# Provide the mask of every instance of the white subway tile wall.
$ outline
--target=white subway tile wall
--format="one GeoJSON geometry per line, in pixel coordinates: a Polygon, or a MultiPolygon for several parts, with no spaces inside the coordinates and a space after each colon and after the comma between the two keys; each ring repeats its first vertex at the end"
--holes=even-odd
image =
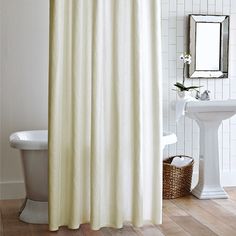
{"type": "MultiPolygon", "coordinates": [[[[229,79],[187,79],[187,84],[199,85],[203,86],[200,91],[207,89],[211,91],[211,97],[214,99],[225,99],[232,98],[236,99],[236,0],[162,0],[162,27],[163,83],[163,104],[164,109],[163,113],[164,125],[164,130],[175,132],[179,138],[177,144],[169,145],[164,151],[164,157],[180,154],[188,155],[194,157],[196,162],[194,172],[198,173],[199,141],[199,129],[196,123],[187,117],[182,117],[177,124],[175,117],[175,111],[171,108],[171,104],[177,99],[173,84],[177,81],[182,81],[182,63],[179,59],[181,52],[187,52],[188,44],[187,40],[188,36],[188,14],[225,14],[230,15],[230,50],[229,79]]],[[[219,130],[219,149],[220,159],[221,181],[224,186],[236,185],[236,116],[228,120],[224,121],[219,130]]]]}

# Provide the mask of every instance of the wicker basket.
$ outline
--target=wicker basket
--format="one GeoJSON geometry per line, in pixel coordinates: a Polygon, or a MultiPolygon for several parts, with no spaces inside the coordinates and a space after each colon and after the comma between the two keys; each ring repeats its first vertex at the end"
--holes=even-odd
{"type": "Polygon", "coordinates": [[[170,164],[172,160],[175,156],[173,156],[163,161],[163,199],[171,199],[181,197],[186,195],[190,193],[191,189],[192,175],[194,161],[192,157],[187,156],[183,155],[177,155],[177,156],[182,157],[187,157],[192,159],[191,163],[185,166],[180,168],[170,164]]]}

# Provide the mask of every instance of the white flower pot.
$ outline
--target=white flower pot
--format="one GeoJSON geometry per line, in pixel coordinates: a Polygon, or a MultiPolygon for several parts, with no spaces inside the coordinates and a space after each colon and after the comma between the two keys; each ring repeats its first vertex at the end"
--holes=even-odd
{"type": "Polygon", "coordinates": [[[180,99],[185,99],[193,97],[192,96],[192,92],[190,91],[177,91],[177,93],[180,99]]]}

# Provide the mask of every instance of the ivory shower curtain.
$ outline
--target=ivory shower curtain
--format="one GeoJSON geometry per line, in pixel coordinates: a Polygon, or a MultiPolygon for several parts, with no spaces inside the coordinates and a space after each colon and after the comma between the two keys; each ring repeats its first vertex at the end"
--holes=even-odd
{"type": "Polygon", "coordinates": [[[65,225],[72,229],[79,228],[81,223],[90,222],[93,230],[105,226],[122,227],[124,221],[131,221],[134,226],[141,226],[147,221],[157,224],[161,223],[162,213],[162,156],[161,143],[162,127],[161,84],[160,11],[159,0],[50,0],[50,55],[49,78],[49,230],[57,230],[60,226],[65,225]]]}

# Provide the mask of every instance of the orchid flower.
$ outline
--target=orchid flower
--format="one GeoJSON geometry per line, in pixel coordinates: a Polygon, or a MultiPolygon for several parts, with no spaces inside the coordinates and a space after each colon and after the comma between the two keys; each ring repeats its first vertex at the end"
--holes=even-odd
{"type": "Polygon", "coordinates": [[[180,59],[184,61],[183,62],[184,64],[188,63],[186,64],[191,64],[191,56],[192,55],[185,53],[180,55],[180,59]]]}
{"type": "Polygon", "coordinates": [[[185,70],[186,64],[191,64],[191,55],[186,53],[184,53],[180,55],[180,58],[183,62],[183,79],[182,84],[178,82],[177,82],[173,85],[178,88],[181,91],[188,91],[193,89],[195,90],[201,87],[202,86],[191,86],[187,87],[184,85],[185,81],[185,70]]]}
{"type": "Polygon", "coordinates": [[[184,53],[180,55],[180,58],[183,62],[183,86],[185,82],[185,70],[186,64],[191,64],[191,55],[186,53],[184,53]]]}

